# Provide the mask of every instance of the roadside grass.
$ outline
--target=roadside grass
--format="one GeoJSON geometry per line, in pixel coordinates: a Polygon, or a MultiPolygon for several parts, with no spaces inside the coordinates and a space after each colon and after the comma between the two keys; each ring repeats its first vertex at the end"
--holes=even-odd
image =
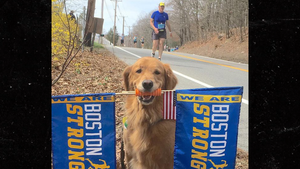
{"type": "Polygon", "coordinates": [[[94,48],[100,49],[105,47],[102,46],[102,45],[96,42],[94,42],[94,48]]]}

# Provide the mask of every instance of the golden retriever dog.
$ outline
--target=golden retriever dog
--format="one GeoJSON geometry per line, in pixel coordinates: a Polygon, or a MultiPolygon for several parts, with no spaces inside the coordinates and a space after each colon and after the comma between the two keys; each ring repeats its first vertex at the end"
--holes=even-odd
{"type": "MultiPolygon", "coordinates": [[[[163,107],[163,96],[142,96],[128,95],[126,103],[127,129],[124,129],[123,136],[126,162],[129,169],[173,169],[173,164],[175,137],[175,120],[164,120],[162,115],[163,107]]],[[[177,83],[177,79],[168,64],[164,64],[156,58],[150,57],[144,57],[137,60],[135,64],[126,68],[123,73],[125,91],[133,91],[137,89],[142,92],[152,92],[159,88],[163,90],[170,90],[174,89],[177,83]]]]}

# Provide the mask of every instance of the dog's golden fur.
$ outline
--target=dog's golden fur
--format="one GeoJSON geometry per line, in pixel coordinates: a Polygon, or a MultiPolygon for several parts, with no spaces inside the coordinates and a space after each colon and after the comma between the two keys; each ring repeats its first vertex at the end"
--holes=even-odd
{"type": "MultiPolygon", "coordinates": [[[[163,96],[156,96],[153,100],[149,99],[144,102],[142,97],[131,95],[127,96],[126,105],[126,112],[128,127],[124,130],[123,135],[126,161],[129,169],[169,169],[173,168],[173,164],[175,135],[175,120],[163,120],[162,112],[163,106],[163,96]]],[[[170,90],[174,89],[177,83],[177,79],[168,64],[164,64],[157,59],[150,57],[143,57],[134,64],[126,68],[123,73],[125,90],[132,91],[137,88],[143,92],[147,91],[152,92],[159,88],[163,90],[170,90]],[[149,86],[145,88],[143,82],[153,82],[151,89],[149,86]]]]}

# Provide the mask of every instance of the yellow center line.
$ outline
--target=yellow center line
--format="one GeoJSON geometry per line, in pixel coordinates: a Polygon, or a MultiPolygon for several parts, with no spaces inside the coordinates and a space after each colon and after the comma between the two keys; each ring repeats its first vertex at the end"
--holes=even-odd
{"type": "Polygon", "coordinates": [[[243,71],[248,72],[248,70],[244,69],[231,66],[217,63],[204,60],[191,57],[183,55],[171,53],[170,52],[166,52],[166,53],[177,56],[186,58],[199,61],[213,64],[226,67],[239,70],[243,71]]]}

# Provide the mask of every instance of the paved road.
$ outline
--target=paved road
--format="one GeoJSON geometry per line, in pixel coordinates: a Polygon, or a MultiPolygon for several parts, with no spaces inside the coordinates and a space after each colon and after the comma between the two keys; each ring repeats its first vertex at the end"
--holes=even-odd
{"type": "MultiPolygon", "coordinates": [[[[238,147],[248,152],[248,64],[244,64],[226,61],[207,57],[190,54],[175,52],[164,52],[162,58],[162,62],[170,64],[170,65],[178,79],[179,82],[175,89],[185,89],[198,88],[215,87],[238,86],[243,86],[244,89],[240,115],[239,129],[238,138],[238,147]]],[[[116,55],[120,59],[129,65],[132,65],[139,58],[145,56],[150,56],[151,52],[151,49],[146,49],[123,47],[114,47],[110,45],[108,41],[104,41],[105,47],[116,55]]],[[[156,52],[156,57],[158,56],[158,52],[156,52]]]]}

